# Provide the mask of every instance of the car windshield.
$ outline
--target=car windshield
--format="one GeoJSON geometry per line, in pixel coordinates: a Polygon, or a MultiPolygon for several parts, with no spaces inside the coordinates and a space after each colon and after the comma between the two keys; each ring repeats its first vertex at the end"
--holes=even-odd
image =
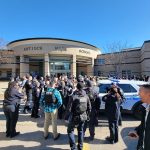
{"type": "MultiPolygon", "coordinates": [[[[117,84],[123,91],[125,93],[134,93],[138,91],[131,85],[129,84],[117,84]]],[[[111,86],[111,84],[100,84],[99,87],[99,92],[102,93],[107,93],[107,92],[111,86]]]]}

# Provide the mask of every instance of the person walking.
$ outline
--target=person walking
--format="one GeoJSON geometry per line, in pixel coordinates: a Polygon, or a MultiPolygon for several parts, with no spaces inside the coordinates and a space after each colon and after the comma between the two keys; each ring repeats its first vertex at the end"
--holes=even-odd
{"type": "Polygon", "coordinates": [[[48,130],[49,130],[50,120],[52,123],[53,136],[54,140],[56,140],[60,137],[60,133],[57,132],[57,119],[58,109],[62,104],[62,99],[60,93],[55,87],[55,83],[54,81],[50,81],[49,85],[47,85],[47,89],[46,91],[42,93],[40,101],[40,106],[44,107],[45,116],[44,129],[44,138],[47,139],[49,135],[48,130]]]}
{"type": "Polygon", "coordinates": [[[8,88],[6,90],[4,94],[3,106],[3,110],[6,117],[6,137],[8,137],[12,138],[20,134],[20,132],[16,132],[16,125],[18,120],[19,112],[20,100],[24,98],[24,95],[18,91],[19,89],[18,83],[15,81],[8,83],[8,88]]]}

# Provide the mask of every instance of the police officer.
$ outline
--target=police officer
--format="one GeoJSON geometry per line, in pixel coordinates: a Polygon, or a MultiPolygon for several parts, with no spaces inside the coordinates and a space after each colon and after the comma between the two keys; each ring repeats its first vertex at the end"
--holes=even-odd
{"type": "Polygon", "coordinates": [[[84,86],[83,83],[79,82],[77,85],[77,90],[74,91],[72,96],[70,96],[70,99],[67,108],[67,113],[70,113],[72,117],[70,117],[70,118],[67,130],[69,139],[69,143],[70,143],[71,150],[82,150],[83,148],[84,131],[83,130],[85,121],[87,120],[87,112],[89,113],[91,109],[91,106],[90,101],[86,93],[83,89],[84,86]],[[82,105],[84,102],[84,106],[80,107],[81,108],[86,108],[83,113],[76,112],[80,109],[77,109],[78,100],[82,101],[82,105]],[[76,144],[74,134],[74,128],[77,127],[78,133],[78,146],[76,146],[76,144]],[[79,99],[76,98],[79,97],[79,99]]]}
{"type": "Polygon", "coordinates": [[[33,89],[34,85],[33,86],[32,76],[28,75],[27,78],[27,80],[24,87],[25,87],[27,98],[27,100],[25,104],[23,112],[26,114],[27,114],[29,110],[31,110],[32,96],[33,89]]]}
{"type": "Polygon", "coordinates": [[[95,127],[97,122],[97,118],[99,117],[97,117],[100,107],[100,99],[97,92],[93,86],[91,81],[89,79],[86,84],[86,88],[84,89],[90,100],[92,109],[91,110],[90,114],[89,115],[89,119],[88,123],[87,121],[85,122],[84,131],[85,133],[87,126],[87,124],[89,124],[89,128],[90,136],[88,140],[92,141],[93,139],[94,141],[95,131],[95,127]]]}
{"type": "Polygon", "coordinates": [[[118,93],[117,88],[111,88],[108,94],[103,97],[102,98],[102,99],[105,103],[105,109],[108,120],[109,125],[110,135],[109,137],[106,137],[106,141],[107,140],[112,144],[117,143],[118,141],[118,128],[119,112],[120,107],[119,105],[120,95],[118,93]]]}

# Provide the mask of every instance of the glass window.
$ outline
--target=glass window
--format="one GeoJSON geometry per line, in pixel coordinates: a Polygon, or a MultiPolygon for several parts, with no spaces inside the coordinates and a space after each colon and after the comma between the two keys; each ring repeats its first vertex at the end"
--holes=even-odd
{"type": "Polygon", "coordinates": [[[11,71],[7,71],[7,78],[10,78],[12,76],[12,72],[11,71]]]}
{"type": "Polygon", "coordinates": [[[98,58],[97,63],[101,65],[105,64],[105,59],[99,59],[98,58]]]}
{"type": "Polygon", "coordinates": [[[109,84],[100,84],[99,87],[99,92],[102,93],[107,93],[107,92],[111,85],[109,84]]]}
{"type": "Polygon", "coordinates": [[[128,84],[118,84],[119,87],[126,93],[130,93],[137,92],[137,91],[132,85],[128,84]]]}
{"type": "Polygon", "coordinates": [[[130,78],[132,74],[131,71],[132,70],[122,70],[122,77],[129,78],[130,78]]]}
{"type": "Polygon", "coordinates": [[[54,66],[55,70],[70,70],[70,63],[57,62],[53,65],[55,65],[55,68],[54,66]]]}
{"type": "MultiPolygon", "coordinates": [[[[117,84],[123,91],[125,93],[130,93],[137,92],[137,91],[132,85],[128,84],[117,84]]],[[[99,92],[102,93],[107,93],[107,90],[112,86],[109,84],[100,84],[99,87],[99,92]]]]}
{"type": "Polygon", "coordinates": [[[16,63],[20,63],[20,56],[16,56],[16,63]]]}

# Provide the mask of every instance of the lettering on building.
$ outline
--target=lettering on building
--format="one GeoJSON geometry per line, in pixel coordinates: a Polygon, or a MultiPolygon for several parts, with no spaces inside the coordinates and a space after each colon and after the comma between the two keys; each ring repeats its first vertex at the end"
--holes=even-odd
{"type": "Polygon", "coordinates": [[[80,54],[81,53],[90,54],[90,51],[82,50],[84,49],[79,49],[80,54]]]}
{"type": "Polygon", "coordinates": [[[63,46],[56,46],[54,47],[55,51],[66,51],[66,48],[63,46]]]}
{"type": "Polygon", "coordinates": [[[24,51],[33,51],[42,50],[42,47],[40,46],[36,46],[32,47],[26,47],[25,46],[24,51]]]}

